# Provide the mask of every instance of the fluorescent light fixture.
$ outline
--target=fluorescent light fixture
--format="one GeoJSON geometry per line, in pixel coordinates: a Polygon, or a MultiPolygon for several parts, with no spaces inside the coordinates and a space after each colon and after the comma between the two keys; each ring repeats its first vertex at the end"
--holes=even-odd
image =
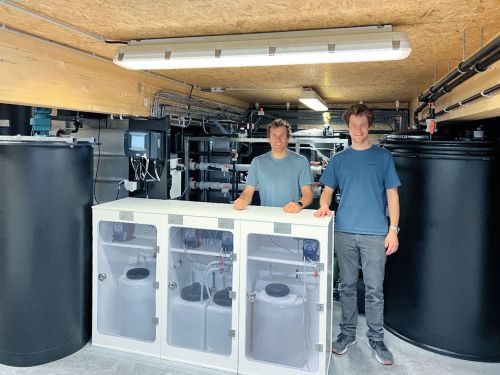
{"type": "Polygon", "coordinates": [[[304,88],[302,93],[299,99],[300,102],[311,109],[315,111],[323,111],[323,112],[328,110],[327,106],[321,97],[311,88],[304,88]]]}
{"type": "Polygon", "coordinates": [[[125,68],[139,70],[238,67],[352,62],[398,60],[408,57],[411,51],[405,32],[392,32],[392,25],[378,26],[282,32],[182,38],[138,40],[132,41],[117,50],[113,63],[125,68]]]}

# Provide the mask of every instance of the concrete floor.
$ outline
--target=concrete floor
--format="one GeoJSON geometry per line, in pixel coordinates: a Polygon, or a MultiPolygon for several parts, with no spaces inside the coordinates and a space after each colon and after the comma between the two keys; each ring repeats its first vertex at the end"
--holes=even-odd
{"type": "MultiPolygon", "coordinates": [[[[387,332],[385,342],[394,354],[395,362],[393,366],[383,366],[376,361],[367,345],[367,340],[365,334],[366,326],[364,316],[360,316],[358,328],[358,342],[349,349],[348,353],[342,356],[333,355],[329,375],[350,375],[354,374],[367,375],[377,373],[395,375],[411,374],[424,375],[439,375],[443,374],[464,375],[500,375],[500,363],[485,363],[466,361],[436,354],[416,347],[387,332]]],[[[26,368],[19,368],[0,365],[0,375],[14,375],[23,374],[36,375],[95,375],[99,374],[112,375],[206,375],[227,374],[223,372],[191,366],[125,353],[118,351],[98,348],[87,345],[83,349],[72,355],[52,363],[26,368]]],[[[334,305],[335,322],[339,320],[340,312],[338,301],[334,305]]],[[[338,333],[338,325],[333,330],[338,333]]]]}

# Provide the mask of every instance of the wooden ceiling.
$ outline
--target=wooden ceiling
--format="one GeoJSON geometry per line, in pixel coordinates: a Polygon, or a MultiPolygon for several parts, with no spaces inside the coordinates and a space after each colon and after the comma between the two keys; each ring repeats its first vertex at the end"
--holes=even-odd
{"type": "Polygon", "coordinates": [[[380,0],[255,0],[251,1],[229,0],[152,1],[110,0],[99,2],[88,0],[71,1],[67,0],[11,1],[0,0],[0,23],[17,30],[112,59],[119,44],[106,43],[47,21],[36,14],[46,16],[109,40],[126,41],[134,39],[249,33],[391,24],[395,30],[407,32],[413,52],[408,59],[402,61],[247,68],[232,68],[165,71],[156,72],[169,78],[203,88],[218,87],[228,88],[224,95],[250,103],[272,104],[297,103],[301,87],[312,86],[330,104],[362,101],[367,102],[409,102],[463,59],[463,36],[465,31],[465,57],[469,56],[480,47],[482,32],[485,43],[500,32],[500,0],[436,0],[427,2],[411,0],[392,1],[380,0]],[[22,11],[8,4],[23,6],[32,13],[22,11]]]}

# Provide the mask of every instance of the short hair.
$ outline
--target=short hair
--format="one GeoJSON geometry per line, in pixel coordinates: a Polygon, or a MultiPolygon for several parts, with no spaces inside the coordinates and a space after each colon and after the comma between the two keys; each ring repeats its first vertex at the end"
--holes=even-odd
{"type": "Polygon", "coordinates": [[[276,128],[285,127],[287,130],[287,138],[288,140],[291,136],[291,127],[289,123],[285,120],[279,118],[272,121],[272,122],[267,125],[267,138],[270,138],[270,135],[271,129],[276,128]]]}
{"type": "Polygon", "coordinates": [[[349,122],[351,115],[360,116],[366,116],[368,121],[368,125],[371,126],[373,122],[373,111],[363,104],[354,104],[349,107],[349,108],[345,110],[342,117],[347,125],[349,125],[349,122]]]}

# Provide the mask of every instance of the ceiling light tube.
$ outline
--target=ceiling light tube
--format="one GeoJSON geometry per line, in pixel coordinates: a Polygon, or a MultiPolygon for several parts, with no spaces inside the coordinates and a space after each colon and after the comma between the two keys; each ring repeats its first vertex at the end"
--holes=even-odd
{"type": "Polygon", "coordinates": [[[299,99],[300,102],[309,108],[315,111],[321,111],[323,112],[329,110],[326,104],[320,96],[311,88],[304,88],[301,95],[299,99]]]}
{"type": "Polygon", "coordinates": [[[407,58],[412,51],[405,33],[393,32],[391,25],[381,27],[372,27],[314,30],[253,34],[145,40],[129,42],[128,46],[118,48],[114,59],[114,63],[125,68],[139,70],[238,67],[307,64],[351,62],[397,60],[407,58]]]}

